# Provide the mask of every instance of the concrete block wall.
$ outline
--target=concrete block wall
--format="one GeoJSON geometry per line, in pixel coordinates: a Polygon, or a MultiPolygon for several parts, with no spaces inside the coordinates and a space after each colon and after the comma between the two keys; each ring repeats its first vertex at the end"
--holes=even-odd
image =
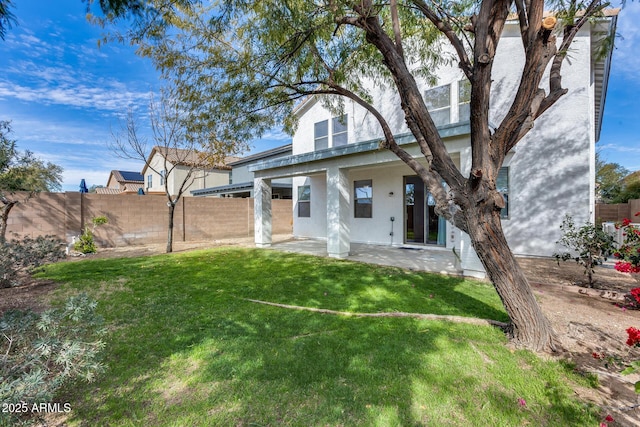
{"type": "Polygon", "coordinates": [[[198,198],[192,197],[183,199],[185,204],[185,227],[187,241],[228,238],[237,236],[246,237],[251,235],[253,226],[252,220],[253,212],[253,199],[215,198],[198,198]]]}
{"type": "MultiPolygon", "coordinates": [[[[22,236],[54,235],[66,241],[81,234],[83,225],[91,226],[91,219],[97,216],[107,216],[109,223],[96,228],[94,234],[97,244],[103,247],[115,247],[167,242],[168,216],[167,197],[160,195],[148,195],[144,196],[130,195],[81,194],[74,192],[61,193],[42,193],[28,199],[26,194],[20,194],[22,202],[13,209],[9,217],[7,238],[11,238],[13,233],[22,236]]],[[[175,205],[173,242],[188,241],[202,241],[236,237],[241,238],[253,236],[254,230],[253,199],[211,198],[183,198],[175,205]]],[[[273,234],[292,233],[292,200],[273,200],[273,234]]]]}
{"type": "Polygon", "coordinates": [[[41,235],[53,235],[65,238],[65,230],[69,227],[79,227],[79,217],[73,214],[69,215],[68,211],[79,213],[80,205],[80,197],[71,197],[67,198],[65,194],[59,193],[41,193],[29,198],[27,193],[19,193],[12,196],[12,200],[18,199],[20,203],[13,207],[9,215],[7,227],[7,240],[16,236],[28,236],[35,237],[41,235]]]}

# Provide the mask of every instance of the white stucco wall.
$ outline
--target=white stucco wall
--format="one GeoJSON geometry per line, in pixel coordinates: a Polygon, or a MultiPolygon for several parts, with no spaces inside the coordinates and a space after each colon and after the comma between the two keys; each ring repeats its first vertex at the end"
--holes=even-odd
{"type": "MultiPolygon", "coordinates": [[[[512,249],[517,254],[550,256],[556,249],[556,242],[561,236],[559,227],[566,213],[572,215],[578,224],[592,218],[593,204],[594,135],[593,96],[589,34],[583,30],[575,41],[571,52],[563,67],[563,87],[568,88],[568,93],[538,119],[530,133],[518,144],[510,161],[506,163],[510,168],[510,218],[503,220],[503,228],[512,249]]],[[[493,120],[497,122],[505,112],[506,104],[500,101],[514,93],[517,82],[507,76],[511,68],[496,67],[494,74],[493,92],[497,101],[492,107],[493,120]]],[[[508,63],[520,70],[524,61],[520,39],[515,35],[502,38],[497,63],[508,63]]]]}
{"type": "MultiPolygon", "coordinates": [[[[565,215],[570,214],[579,223],[592,219],[595,129],[593,108],[594,98],[589,28],[580,32],[563,66],[563,86],[569,90],[556,104],[536,120],[535,126],[508,156],[504,165],[509,167],[509,218],[503,221],[503,229],[515,254],[549,256],[557,249],[556,242],[560,237],[560,225],[565,215]]],[[[402,176],[412,174],[406,166],[386,164],[367,168],[365,161],[349,170],[351,190],[355,179],[372,179],[374,191],[373,219],[355,219],[351,214],[350,233],[352,242],[390,244],[401,244],[403,236],[403,215],[402,176]],[[391,215],[395,217],[393,240],[389,235],[391,215]],[[391,190],[395,196],[389,197],[391,190]]],[[[508,109],[516,90],[524,61],[522,43],[514,27],[508,28],[500,42],[494,68],[492,89],[491,122],[498,124],[508,109]]],[[[294,208],[294,234],[301,237],[326,238],[326,176],[322,174],[306,178],[293,178],[294,208]],[[310,182],[312,194],[311,218],[297,218],[297,186],[310,182]]],[[[293,138],[293,155],[313,151],[314,122],[332,118],[332,114],[322,106],[321,102],[310,101],[300,112],[299,128],[293,138]]],[[[369,140],[381,135],[377,122],[361,108],[346,101],[345,113],[349,114],[349,143],[369,140]]],[[[395,91],[381,88],[374,96],[377,106],[389,121],[396,134],[407,132],[395,91]]],[[[464,174],[468,174],[470,166],[470,149],[467,143],[456,142],[449,150],[459,154],[459,166],[464,174]]],[[[454,66],[440,69],[438,85],[451,83],[455,86],[461,77],[460,71],[454,66]]],[[[450,246],[451,235],[457,235],[458,245],[461,239],[458,232],[448,225],[447,240],[450,246]]],[[[457,90],[452,90],[452,105],[455,105],[457,90]]],[[[336,162],[341,165],[347,159],[337,158],[336,162]]],[[[452,122],[458,118],[456,112],[452,111],[452,122]]],[[[353,166],[354,160],[350,157],[349,164],[353,166]]]]}
{"type": "Polygon", "coordinates": [[[297,237],[326,239],[327,226],[326,203],[326,178],[324,174],[307,177],[293,177],[293,184],[292,192],[293,200],[293,215],[294,219],[293,230],[293,235],[297,237]],[[311,189],[311,216],[302,218],[298,217],[298,186],[310,185],[311,189]]]}

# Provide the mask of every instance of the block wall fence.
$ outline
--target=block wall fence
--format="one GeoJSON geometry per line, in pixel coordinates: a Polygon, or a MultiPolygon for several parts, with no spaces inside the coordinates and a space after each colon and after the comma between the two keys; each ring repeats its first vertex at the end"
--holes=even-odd
{"type": "MultiPolygon", "coordinates": [[[[121,195],[83,194],[76,192],[61,193],[41,193],[29,199],[23,194],[16,195],[23,200],[11,210],[8,222],[7,239],[19,236],[53,235],[67,241],[80,234],[84,225],[90,225],[93,217],[106,216],[110,222],[95,229],[95,239],[100,247],[116,247],[167,242],[168,213],[167,198],[161,195],[121,195]]],[[[254,233],[254,219],[253,198],[205,198],[183,197],[176,206],[174,217],[174,242],[187,241],[203,241],[239,237],[252,237],[254,233]]],[[[273,234],[288,234],[292,232],[292,201],[275,199],[272,202],[273,234]]]]}

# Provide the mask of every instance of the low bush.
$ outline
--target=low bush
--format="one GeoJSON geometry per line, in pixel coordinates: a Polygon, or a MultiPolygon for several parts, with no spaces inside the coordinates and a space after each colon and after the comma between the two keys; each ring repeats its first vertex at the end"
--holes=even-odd
{"type": "Polygon", "coordinates": [[[55,392],[66,382],[75,379],[91,381],[104,369],[99,359],[105,344],[99,337],[106,332],[102,328],[102,319],[95,314],[96,302],[91,300],[84,293],[67,300],[63,307],[49,310],[42,313],[17,310],[7,311],[0,319],[0,401],[4,406],[0,414],[0,426],[9,425],[29,425],[42,414],[38,409],[45,405],[64,411],[71,410],[70,403],[53,402],[55,392]]]}
{"type": "Polygon", "coordinates": [[[589,222],[579,227],[576,226],[571,216],[567,215],[560,227],[563,232],[561,239],[557,242],[570,250],[566,252],[556,253],[553,255],[558,262],[572,259],[584,267],[584,273],[587,275],[589,287],[593,287],[594,283],[593,277],[596,265],[601,265],[607,258],[614,248],[614,238],[600,228],[589,222]]]}
{"type": "Polygon", "coordinates": [[[92,227],[86,226],[82,234],[79,238],[79,240],[75,242],[74,246],[74,250],[83,254],[96,253],[97,251],[97,247],[94,240],[94,234],[95,228],[101,225],[108,223],[108,218],[105,216],[98,216],[91,219],[92,227]]]}

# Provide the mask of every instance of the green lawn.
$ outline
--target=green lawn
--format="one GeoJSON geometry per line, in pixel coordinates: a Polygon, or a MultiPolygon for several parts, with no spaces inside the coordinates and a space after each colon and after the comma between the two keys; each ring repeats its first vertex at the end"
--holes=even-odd
{"type": "Polygon", "coordinates": [[[361,318],[314,313],[251,303],[246,298],[295,305],[353,312],[413,312],[455,315],[507,321],[499,299],[492,286],[469,280],[272,251],[228,248],[161,256],[61,263],[49,266],[41,276],[64,282],[55,297],[60,300],[83,290],[96,299],[109,327],[105,362],[109,368],[97,383],[69,385],[58,398],[72,403],[71,425],[148,426],[337,426],[518,426],[599,425],[599,411],[574,399],[571,385],[586,386],[586,381],[561,364],[543,361],[529,352],[508,350],[503,332],[493,327],[406,318],[361,318]]]}

